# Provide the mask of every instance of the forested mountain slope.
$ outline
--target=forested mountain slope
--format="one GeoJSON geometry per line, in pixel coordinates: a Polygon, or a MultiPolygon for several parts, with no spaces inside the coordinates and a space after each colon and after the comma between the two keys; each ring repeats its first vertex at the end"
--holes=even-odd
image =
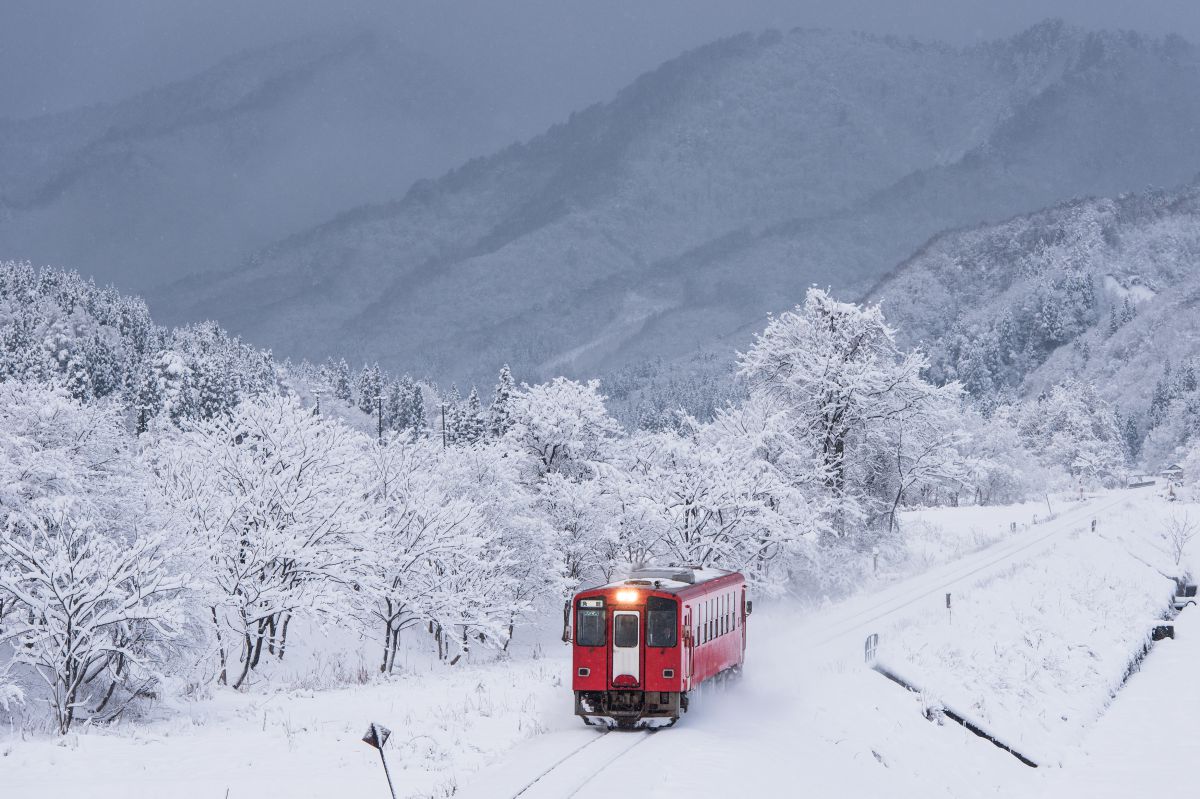
{"type": "Polygon", "coordinates": [[[194,77],[148,91],[123,101],[25,120],[0,120],[0,257],[64,266],[140,293],[196,272],[229,268],[258,249],[350,207],[399,195],[416,179],[436,175],[496,140],[487,104],[458,85],[436,64],[382,35],[347,36],[331,34],[288,43],[234,57],[194,77]]]}
{"type": "Polygon", "coordinates": [[[1169,458],[1173,446],[1200,430],[1200,397],[1193,359],[1200,343],[1200,181],[1180,189],[1075,201],[995,225],[954,232],[937,237],[871,291],[872,299],[880,301],[906,344],[922,342],[931,359],[931,376],[938,381],[960,379],[969,391],[988,403],[1012,394],[1033,396],[1070,376],[1093,381],[1102,396],[1118,405],[1129,420],[1129,440],[1136,447],[1148,429],[1155,454],[1169,458]]]}
{"type": "Polygon", "coordinates": [[[217,317],[234,330],[286,353],[318,358],[336,351],[360,353],[389,367],[456,380],[490,374],[505,359],[521,374],[593,373],[616,369],[647,357],[677,357],[704,345],[743,346],[766,312],[793,306],[813,282],[856,296],[939,230],[1030,211],[1074,196],[1176,184],[1200,170],[1200,91],[1197,51],[1178,39],[1158,41],[1125,34],[1087,33],[1051,21],[1008,40],[965,49],[831,32],[798,31],[731,38],[684,55],[636,81],[609,104],[590,108],[528,143],[467,164],[439,180],[418,184],[399,202],[364,207],[274,246],[218,280],[181,285],[162,310],[170,320],[217,317]]]}

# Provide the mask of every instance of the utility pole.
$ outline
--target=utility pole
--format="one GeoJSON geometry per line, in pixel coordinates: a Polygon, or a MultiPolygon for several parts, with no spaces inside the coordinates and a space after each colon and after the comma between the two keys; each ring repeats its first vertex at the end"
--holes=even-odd
{"type": "Polygon", "coordinates": [[[377,398],[377,404],[378,440],[382,442],[383,426],[383,418],[382,414],[383,406],[383,401],[382,396],[377,398]]]}
{"type": "Polygon", "coordinates": [[[441,408],[441,419],[442,437],[443,449],[445,450],[447,447],[446,413],[447,407],[445,403],[442,403],[441,408]]]}

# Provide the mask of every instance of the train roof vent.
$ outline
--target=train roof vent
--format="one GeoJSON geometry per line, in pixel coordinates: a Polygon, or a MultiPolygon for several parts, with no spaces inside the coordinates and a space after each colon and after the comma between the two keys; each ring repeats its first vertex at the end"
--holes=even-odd
{"type": "Polygon", "coordinates": [[[695,584],[695,575],[693,570],[689,568],[662,568],[660,569],[645,569],[637,570],[631,575],[631,579],[639,579],[647,581],[656,579],[663,580],[671,580],[688,584],[695,584]]]}
{"type": "Polygon", "coordinates": [[[648,579],[629,579],[624,582],[628,585],[651,585],[652,581],[648,579]]]}

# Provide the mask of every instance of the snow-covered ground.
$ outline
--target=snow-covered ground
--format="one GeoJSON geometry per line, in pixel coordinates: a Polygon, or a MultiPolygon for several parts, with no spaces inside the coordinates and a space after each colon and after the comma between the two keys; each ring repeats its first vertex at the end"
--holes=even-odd
{"type": "Polygon", "coordinates": [[[1129,529],[1146,520],[1143,503],[1128,501],[1110,509],[1093,533],[1089,523],[1074,527],[1042,553],[992,574],[969,589],[952,593],[952,609],[910,620],[890,634],[880,659],[888,668],[989,731],[1037,763],[1045,765],[1061,762],[1064,752],[1099,715],[1119,687],[1134,654],[1141,649],[1154,622],[1169,606],[1175,585],[1158,570],[1171,566],[1152,538],[1129,529]]]}
{"type": "MultiPolygon", "coordinates": [[[[1116,758],[1121,731],[1106,732],[1125,702],[1126,692],[1104,713],[1121,647],[1133,640],[1113,628],[1140,622],[1162,576],[1135,559],[1158,562],[1166,555],[1152,544],[1165,514],[1181,510],[1145,490],[1108,494],[1054,507],[1055,518],[1032,525],[1033,506],[926,510],[904,520],[932,554],[910,565],[923,573],[870,586],[847,601],[815,610],[760,603],[752,622],[747,672],[740,684],[704,694],[679,726],[653,734],[598,733],[582,727],[571,714],[566,647],[548,645],[539,659],[527,653],[494,664],[413,669],[402,677],[334,690],[239,694],[225,691],[179,708],[154,724],[74,732],[63,740],[0,734],[0,766],[5,796],[162,797],[387,796],[377,753],[358,740],[371,720],[395,731],[387,749],[399,797],[509,797],[533,783],[522,797],[608,796],[636,785],[640,796],[788,795],[1023,796],[1076,781],[1094,757],[1116,758]],[[995,698],[1024,696],[1022,687],[996,681],[1011,670],[1025,626],[1044,634],[1061,604],[1080,644],[1108,654],[1092,673],[1059,667],[1054,673],[1088,681],[1070,712],[1080,720],[1072,734],[1094,736],[1078,756],[1068,753],[1062,769],[1031,769],[955,724],[928,722],[921,711],[936,698],[909,693],[863,665],[863,639],[871,632],[880,633],[886,658],[903,653],[905,665],[930,679],[966,674],[970,679],[937,681],[941,699],[970,705],[977,689],[1016,719],[1028,707],[995,698]],[[1059,570],[1068,575],[1092,575],[1099,602],[1076,602],[1046,591],[1075,589],[1052,582],[1059,570]],[[940,658],[923,656],[945,645],[973,653],[957,669],[924,670],[940,658]],[[1005,625],[1022,597],[1043,614],[1005,625]],[[1126,614],[1110,615],[1128,589],[1138,597],[1126,614]],[[943,605],[947,590],[956,597],[953,625],[943,605]],[[1112,568],[1108,577],[1091,569],[1100,560],[1112,568]],[[1089,620],[1088,607],[1109,616],[1089,620]]],[[[1156,682],[1158,651],[1127,688],[1156,682]]],[[[1037,678],[1028,684],[1050,699],[1062,699],[1037,678]]]]}
{"type": "Polygon", "coordinates": [[[1196,761],[1199,744],[1194,729],[1200,714],[1200,677],[1195,666],[1200,659],[1200,612],[1190,607],[1176,619],[1176,639],[1159,642],[1138,673],[1134,674],[1109,711],[1084,738],[1060,770],[1050,774],[1043,795],[1055,799],[1100,799],[1104,797],[1162,796],[1185,795],[1195,789],[1200,769],[1196,761]]]}

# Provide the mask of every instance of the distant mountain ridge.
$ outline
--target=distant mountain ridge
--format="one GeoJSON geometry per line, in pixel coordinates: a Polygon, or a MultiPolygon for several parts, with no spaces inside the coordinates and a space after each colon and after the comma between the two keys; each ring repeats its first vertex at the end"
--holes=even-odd
{"type": "Polygon", "coordinates": [[[287,354],[314,357],[354,351],[389,368],[448,379],[483,379],[507,360],[521,376],[598,373],[648,358],[685,356],[699,348],[741,346],[768,312],[792,306],[813,282],[856,296],[938,231],[1031,211],[1071,197],[1177,184],[1199,170],[1200,60],[1194,47],[1176,38],[1155,40],[1131,34],[1091,33],[1050,21],[1010,39],[964,49],[853,34],[802,30],[738,36],[689,52],[636,81],[609,103],[584,110],[539,137],[415,186],[400,201],[362,207],[268,248],[219,279],[184,283],[155,307],[172,320],[215,317],[240,334],[287,354]]]}
{"type": "Polygon", "coordinates": [[[442,67],[381,34],[336,34],[306,38],[235,56],[202,73],[116,102],[24,120],[0,120],[0,250],[5,256],[67,266],[141,292],[190,274],[227,269],[257,250],[353,206],[402,194],[417,178],[438,174],[495,139],[486,105],[451,78],[442,67]]]}

